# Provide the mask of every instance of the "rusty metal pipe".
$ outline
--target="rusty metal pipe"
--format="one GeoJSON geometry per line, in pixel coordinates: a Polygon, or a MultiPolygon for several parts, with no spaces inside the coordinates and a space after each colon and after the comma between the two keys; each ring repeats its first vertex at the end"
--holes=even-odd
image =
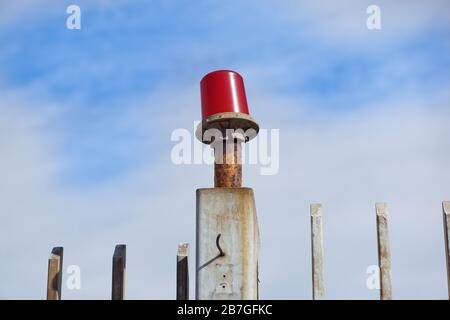
{"type": "Polygon", "coordinates": [[[234,188],[238,188],[242,187],[242,152],[241,143],[238,139],[233,141],[220,141],[213,145],[215,158],[214,173],[214,187],[234,188]]]}

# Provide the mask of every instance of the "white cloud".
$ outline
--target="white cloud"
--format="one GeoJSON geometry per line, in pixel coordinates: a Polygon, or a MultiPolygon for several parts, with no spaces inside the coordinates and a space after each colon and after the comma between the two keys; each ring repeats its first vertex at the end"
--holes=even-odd
{"type": "Polygon", "coordinates": [[[61,16],[63,23],[68,15],[66,12],[66,8],[73,3],[79,5],[82,9],[101,8],[101,9],[119,7],[123,5],[126,2],[122,0],[111,1],[105,0],[98,0],[94,1],[88,0],[81,0],[73,1],[67,0],[63,1],[59,0],[41,0],[37,1],[33,0],[16,0],[12,1],[4,1],[0,2],[0,27],[21,24],[32,28],[34,23],[42,19],[45,19],[51,16],[61,16]]]}
{"type": "Polygon", "coordinates": [[[344,45],[354,51],[356,44],[359,51],[365,48],[360,44],[365,44],[368,51],[372,52],[377,47],[385,47],[388,43],[393,44],[402,40],[406,41],[420,33],[432,30],[448,31],[450,25],[447,14],[449,7],[448,1],[442,0],[433,0],[426,3],[419,0],[387,1],[383,0],[375,1],[365,1],[355,0],[337,1],[328,0],[324,1],[288,1],[283,4],[290,18],[302,25],[303,31],[311,35],[313,39],[340,46],[344,45]],[[381,30],[373,31],[367,29],[366,22],[368,15],[366,11],[367,7],[374,4],[381,8],[381,16],[382,26],[381,30]]]}

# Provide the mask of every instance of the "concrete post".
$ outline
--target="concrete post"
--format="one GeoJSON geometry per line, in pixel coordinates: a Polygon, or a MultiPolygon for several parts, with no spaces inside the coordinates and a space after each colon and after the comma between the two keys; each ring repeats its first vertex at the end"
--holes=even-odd
{"type": "Polygon", "coordinates": [[[386,203],[376,203],[377,234],[378,246],[378,252],[380,275],[380,300],[392,300],[391,266],[391,257],[389,240],[388,225],[388,212],[386,203]]]}
{"type": "Polygon", "coordinates": [[[312,262],[312,274],[313,296],[313,300],[319,300],[324,299],[325,295],[324,278],[324,264],[323,249],[322,226],[322,205],[318,203],[316,204],[311,204],[310,208],[311,222],[311,240],[312,262]]]}
{"type": "Polygon", "coordinates": [[[258,267],[259,241],[259,232],[253,190],[249,188],[206,188],[197,190],[197,227],[196,256],[196,298],[200,300],[208,299],[217,300],[258,300],[258,267]]]}
{"type": "Polygon", "coordinates": [[[189,300],[189,279],[188,264],[189,246],[187,243],[183,243],[178,246],[177,261],[177,276],[176,299],[178,300],[189,300]]]}
{"type": "Polygon", "coordinates": [[[47,300],[61,300],[62,286],[63,261],[63,247],[54,247],[48,260],[48,269],[47,292],[47,300]]]}
{"type": "Polygon", "coordinates": [[[112,261],[112,300],[125,300],[125,286],[126,264],[126,245],[116,245],[112,261]]]}
{"type": "Polygon", "coordinates": [[[445,201],[442,203],[443,213],[444,230],[445,240],[445,250],[447,269],[448,294],[449,299],[450,301],[450,237],[450,201],[445,201]]]}

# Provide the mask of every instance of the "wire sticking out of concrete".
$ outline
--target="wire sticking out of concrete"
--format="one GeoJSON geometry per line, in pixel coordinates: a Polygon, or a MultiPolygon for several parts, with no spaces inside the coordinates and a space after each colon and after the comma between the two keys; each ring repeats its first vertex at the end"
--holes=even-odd
{"type": "Polygon", "coordinates": [[[219,233],[216,239],[216,244],[218,251],[219,249],[219,254],[205,263],[199,267],[199,271],[200,270],[202,269],[216,260],[221,257],[224,257],[225,255],[225,254],[220,245],[220,240],[221,234],[219,233]]]}

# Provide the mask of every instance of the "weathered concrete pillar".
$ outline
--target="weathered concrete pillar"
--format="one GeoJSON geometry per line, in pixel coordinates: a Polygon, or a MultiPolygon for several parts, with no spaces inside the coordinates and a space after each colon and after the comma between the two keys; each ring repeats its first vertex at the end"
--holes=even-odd
{"type": "Polygon", "coordinates": [[[176,300],[189,300],[189,270],[188,266],[189,246],[187,243],[183,243],[178,246],[177,261],[177,274],[176,283],[177,281],[176,288],[176,300]]]}
{"type": "Polygon", "coordinates": [[[47,300],[61,300],[62,288],[63,259],[63,247],[54,247],[48,260],[48,268],[47,291],[47,300]]]}
{"type": "Polygon", "coordinates": [[[443,201],[442,205],[443,213],[444,232],[445,240],[445,253],[446,259],[447,274],[448,296],[450,301],[450,201],[443,201]]]}
{"type": "Polygon", "coordinates": [[[125,300],[125,287],[126,265],[126,245],[122,244],[120,245],[116,245],[112,261],[112,300],[125,300]]]}
{"type": "Polygon", "coordinates": [[[258,276],[259,232],[253,190],[249,188],[205,188],[197,190],[197,227],[196,256],[196,298],[201,300],[205,299],[222,300],[254,300],[258,299],[258,276]]]}
{"type": "Polygon", "coordinates": [[[380,300],[392,300],[392,293],[391,270],[391,258],[389,238],[388,225],[388,211],[386,203],[376,203],[376,214],[377,230],[378,250],[378,254],[380,274],[380,300]]]}
{"type": "Polygon", "coordinates": [[[315,300],[321,300],[325,298],[324,273],[324,260],[323,247],[322,224],[322,205],[318,203],[310,204],[311,226],[311,241],[312,263],[312,276],[313,298],[315,300]]]}

